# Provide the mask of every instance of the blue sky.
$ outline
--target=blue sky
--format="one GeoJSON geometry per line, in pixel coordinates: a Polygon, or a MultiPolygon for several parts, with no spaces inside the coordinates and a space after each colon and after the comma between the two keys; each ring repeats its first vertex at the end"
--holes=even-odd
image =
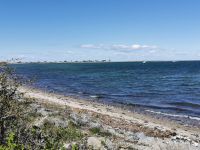
{"type": "Polygon", "coordinates": [[[24,61],[53,60],[73,60],[96,59],[110,59],[114,61],[156,60],[200,60],[200,1],[196,0],[0,0],[0,60],[5,60],[13,58],[19,58],[24,61]]]}

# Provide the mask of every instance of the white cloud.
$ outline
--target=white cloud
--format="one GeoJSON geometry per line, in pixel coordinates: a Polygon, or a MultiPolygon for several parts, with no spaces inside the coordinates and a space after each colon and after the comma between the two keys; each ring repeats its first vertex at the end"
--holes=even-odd
{"type": "Polygon", "coordinates": [[[141,45],[137,44],[129,45],[121,44],[105,45],[101,44],[97,45],[91,44],[84,44],[80,46],[81,48],[90,49],[103,49],[110,50],[125,51],[140,50],[153,50],[158,48],[157,46],[151,45],[153,46],[147,45],[141,45]]]}
{"type": "Polygon", "coordinates": [[[102,46],[104,45],[100,45],[88,44],[83,44],[79,47],[83,48],[96,49],[104,48],[102,46]]]}
{"type": "Polygon", "coordinates": [[[150,50],[149,53],[156,53],[156,50],[150,50]]]}
{"type": "Polygon", "coordinates": [[[111,49],[124,50],[140,50],[149,49],[147,50],[155,49],[158,47],[156,46],[142,45],[137,44],[129,45],[117,44],[119,45],[113,45],[112,44],[111,49]]]}

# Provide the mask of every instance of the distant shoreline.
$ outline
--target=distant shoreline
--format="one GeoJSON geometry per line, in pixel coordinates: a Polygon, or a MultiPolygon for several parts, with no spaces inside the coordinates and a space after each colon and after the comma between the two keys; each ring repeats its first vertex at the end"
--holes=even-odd
{"type": "Polygon", "coordinates": [[[146,61],[112,61],[108,62],[108,61],[103,62],[99,61],[97,62],[93,61],[91,62],[87,61],[89,62],[85,61],[87,62],[79,61],[75,61],[69,62],[71,61],[66,62],[62,61],[63,62],[19,62],[21,63],[13,62],[8,62],[8,64],[83,64],[81,63],[86,64],[88,63],[89,64],[95,63],[93,64],[100,63],[144,63],[159,62],[200,62],[200,60],[154,60],[148,61],[148,60],[146,61]]]}

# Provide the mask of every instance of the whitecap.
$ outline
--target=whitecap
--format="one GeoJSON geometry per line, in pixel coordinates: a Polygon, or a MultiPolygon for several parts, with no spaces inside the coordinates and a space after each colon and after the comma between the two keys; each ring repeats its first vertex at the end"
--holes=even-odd
{"type": "Polygon", "coordinates": [[[97,95],[90,95],[91,98],[99,98],[99,96],[97,95]]]}
{"type": "Polygon", "coordinates": [[[193,120],[197,120],[200,121],[200,118],[198,117],[194,117],[186,115],[170,114],[168,113],[158,112],[151,110],[146,110],[144,111],[150,112],[156,114],[160,114],[166,116],[177,117],[184,118],[188,118],[193,120]]]}

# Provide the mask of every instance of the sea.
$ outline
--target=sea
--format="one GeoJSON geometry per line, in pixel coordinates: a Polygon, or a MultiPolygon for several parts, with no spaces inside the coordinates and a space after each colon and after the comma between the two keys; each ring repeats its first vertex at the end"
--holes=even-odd
{"type": "Polygon", "coordinates": [[[114,104],[122,106],[128,106],[130,110],[137,108],[147,113],[158,114],[165,116],[174,117],[187,120],[200,121],[200,61],[180,61],[174,62],[120,62],[98,63],[49,63],[41,64],[37,63],[19,64],[12,65],[18,75],[22,76],[28,79],[33,79],[33,83],[31,86],[50,92],[62,94],[68,96],[80,97],[90,101],[96,101],[108,104],[114,104]]]}

